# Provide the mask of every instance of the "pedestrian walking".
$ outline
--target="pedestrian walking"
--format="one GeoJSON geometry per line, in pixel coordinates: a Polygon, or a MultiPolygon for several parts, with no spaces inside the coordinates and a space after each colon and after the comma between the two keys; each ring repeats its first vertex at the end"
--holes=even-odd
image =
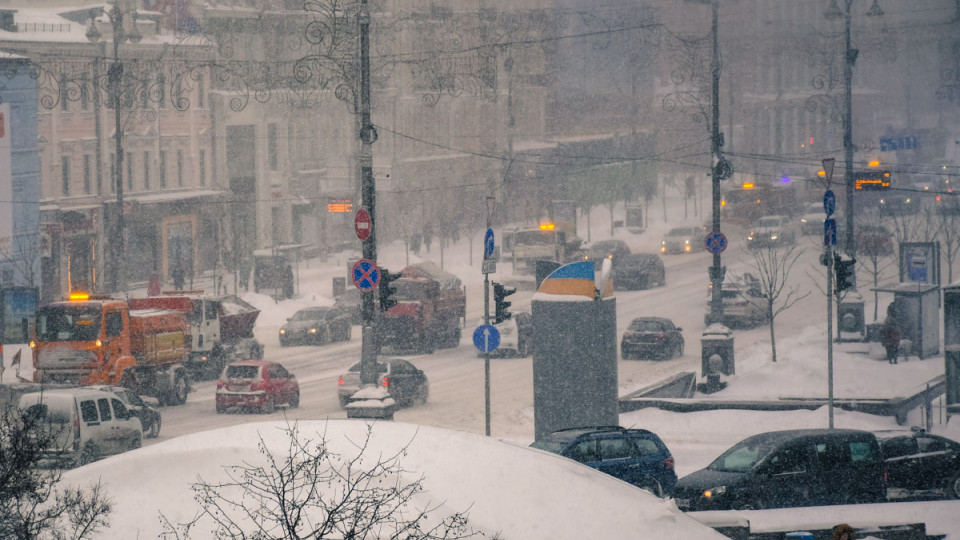
{"type": "Polygon", "coordinates": [[[285,268],[283,272],[283,293],[285,298],[289,299],[293,297],[294,293],[294,274],[291,265],[288,264],[285,268]]]}
{"type": "Polygon", "coordinates": [[[897,364],[901,336],[899,323],[895,317],[896,309],[896,302],[892,302],[888,305],[887,312],[887,316],[884,321],[881,330],[881,342],[886,352],[886,358],[890,364],[897,364]]]}

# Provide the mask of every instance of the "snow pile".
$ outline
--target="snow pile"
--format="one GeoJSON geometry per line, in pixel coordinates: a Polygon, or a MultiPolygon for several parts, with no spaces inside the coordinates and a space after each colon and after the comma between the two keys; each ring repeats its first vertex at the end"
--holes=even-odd
{"type": "MultiPolygon", "coordinates": [[[[474,434],[394,422],[376,422],[366,456],[391,456],[407,446],[401,464],[405,484],[423,477],[424,490],[413,502],[419,508],[438,506],[434,519],[457,512],[467,512],[470,526],[489,538],[546,539],[621,538],[643,530],[644,538],[723,539],[721,535],[680,512],[672,501],[658,499],[646,492],[567,459],[474,434]]],[[[201,478],[209,484],[228,480],[223,465],[266,464],[265,458],[257,451],[260,436],[274,456],[285,456],[288,448],[287,423],[263,422],[198,433],[116,456],[67,473],[64,482],[83,485],[102,481],[114,503],[110,529],[99,538],[157,538],[162,531],[160,514],[173,523],[192,521],[198,510],[190,485],[201,478]]],[[[302,435],[317,441],[323,435],[331,452],[351,457],[366,435],[368,424],[359,420],[303,421],[298,427],[302,435]]],[[[208,522],[191,530],[193,539],[215,538],[208,522]]]]}

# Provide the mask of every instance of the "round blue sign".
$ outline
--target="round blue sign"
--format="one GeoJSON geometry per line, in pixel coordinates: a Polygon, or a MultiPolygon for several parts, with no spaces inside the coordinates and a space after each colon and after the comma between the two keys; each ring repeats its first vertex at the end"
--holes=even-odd
{"type": "Polygon", "coordinates": [[[834,214],[836,207],[836,196],[832,190],[828,190],[824,193],[823,204],[825,213],[828,217],[834,214]]]}
{"type": "Polygon", "coordinates": [[[495,245],[494,238],[494,234],[493,230],[488,228],[486,231],[484,239],[484,251],[485,257],[489,257],[493,255],[495,245]]]}
{"type": "Polygon", "coordinates": [[[380,276],[379,269],[373,261],[366,259],[361,259],[354,264],[352,271],[352,276],[354,284],[362,291],[366,291],[371,290],[377,286],[380,280],[380,276]]]}
{"type": "Polygon", "coordinates": [[[500,341],[500,334],[496,327],[488,324],[478,326],[473,334],[473,342],[476,348],[481,352],[492,352],[498,348],[500,341]]]}

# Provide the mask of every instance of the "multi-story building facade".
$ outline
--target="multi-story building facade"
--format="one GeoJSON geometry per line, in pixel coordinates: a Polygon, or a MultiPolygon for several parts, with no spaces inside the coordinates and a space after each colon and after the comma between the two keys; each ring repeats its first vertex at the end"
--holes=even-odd
{"type": "Polygon", "coordinates": [[[135,23],[131,4],[119,3],[129,37],[135,24],[141,39],[124,41],[117,50],[125,74],[118,88],[123,166],[118,175],[116,137],[117,113],[115,91],[108,83],[108,69],[112,63],[113,27],[104,9],[4,9],[6,25],[0,29],[0,48],[29,58],[38,84],[38,136],[40,159],[40,235],[45,249],[40,262],[44,299],[55,299],[73,290],[106,290],[105,271],[110,261],[109,234],[118,199],[118,180],[122,182],[125,247],[122,264],[123,282],[143,282],[154,276],[168,280],[178,264],[188,277],[213,267],[218,259],[223,205],[221,189],[214,183],[212,125],[209,104],[208,54],[203,48],[183,44],[170,32],[165,32],[145,12],[135,23]],[[162,57],[175,48],[172,60],[162,57]]]}

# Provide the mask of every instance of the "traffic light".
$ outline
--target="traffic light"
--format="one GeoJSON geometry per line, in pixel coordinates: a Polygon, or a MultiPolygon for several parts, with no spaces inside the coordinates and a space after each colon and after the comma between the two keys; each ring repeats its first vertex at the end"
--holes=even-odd
{"type": "Polygon", "coordinates": [[[855,271],[856,259],[843,260],[838,255],[834,260],[835,277],[836,281],[835,286],[835,290],[837,294],[854,287],[855,283],[855,271]]]}
{"type": "Polygon", "coordinates": [[[504,301],[506,297],[515,293],[516,292],[516,288],[507,287],[498,283],[493,283],[495,306],[495,323],[500,323],[510,319],[512,315],[507,309],[511,306],[511,302],[504,301]]]}
{"type": "Polygon", "coordinates": [[[381,267],[380,270],[381,275],[378,287],[379,297],[379,310],[386,311],[398,303],[392,296],[396,291],[396,287],[391,285],[392,282],[403,276],[399,273],[391,274],[389,270],[381,267]]]}

